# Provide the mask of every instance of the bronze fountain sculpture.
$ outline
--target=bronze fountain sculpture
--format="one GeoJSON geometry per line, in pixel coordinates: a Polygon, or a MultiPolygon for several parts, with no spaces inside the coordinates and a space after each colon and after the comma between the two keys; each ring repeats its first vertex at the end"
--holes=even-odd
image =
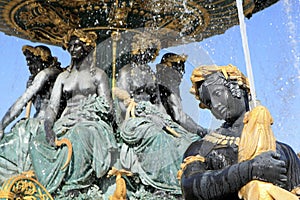
{"type": "MultiPolygon", "coordinates": [[[[34,172],[10,177],[9,183],[5,183],[0,193],[0,197],[9,199],[16,194],[25,197],[28,193],[15,193],[19,181],[27,178],[43,191],[43,198],[53,199],[125,198],[146,199],[151,197],[158,199],[165,197],[171,199],[215,199],[236,194],[239,188],[252,179],[272,182],[297,195],[298,177],[294,178],[289,174],[285,176],[283,163],[298,166],[299,161],[290,148],[280,143],[278,148],[289,155],[283,159],[272,153],[263,153],[250,161],[244,161],[237,164],[239,170],[252,169],[252,174],[246,177],[241,171],[241,178],[231,177],[227,182],[236,184],[234,189],[222,188],[222,193],[191,186],[190,175],[198,163],[210,165],[205,169],[236,164],[238,138],[243,126],[240,119],[236,128],[230,127],[231,119],[221,129],[221,134],[210,133],[192,120],[181,110],[180,95],[177,91],[175,81],[166,85],[163,73],[159,75],[159,69],[156,74],[147,64],[156,57],[159,49],[188,42],[199,41],[216,34],[221,34],[230,27],[237,24],[235,1],[222,1],[226,6],[214,1],[207,2],[193,1],[172,3],[163,1],[69,1],[52,0],[48,1],[21,1],[1,2],[0,15],[3,20],[0,24],[0,31],[34,41],[61,46],[71,54],[71,63],[56,79],[47,108],[47,116],[36,127],[37,135],[30,139],[28,155],[34,172]],[[199,142],[212,143],[206,149],[209,156],[195,156],[195,160],[188,157],[199,142]],[[213,160],[214,156],[219,156],[212,141],[226,149],[224,141],[229,144],[230,159],[213,160]],[[187,157],[182,165],[181,186],[176,177],[183,156],[187,157]],[[116,175],[118,182],[105,176],[116,175]],[[228,134],[222,135],[229,128],[233,135],[228,134]],[[266,161],[273,167],[273,171],[265,165],[266,161]],[[231,10],[226,17],[222,18],[226,10],[231,10]],[[59,140],[65,141],[62,145],[56,145],[59,140]],[[102,56],[105,49],[108,56],[102,56]],[[108,45],[103,45],[103,41],[108,41],[108,45]],[[219,11],[222,15],[213,15],[219,11]],[[128,39],[124,33],[130,33],[128,39]],[[262,170],[270,173],[261,174],[262,170]],[[286,185],[286,177],[290,182],[286,185]],[[197,188],[193,192],[191,187],[197,188]]],[[[168,55],[161,62],[173,75],[182,73],[182,64],[185,60],[183,56],[168,55]]],[[[256,1],[244,1],[244,13],[247,17],[277,2],[270,0],[263,3],[256,1]]],[[[208,89],[196,81],[195,88],[203,105],[211,109],[213,105],[208,89]]],[[[241,76],[242,90],[233,83],[232,96],[243,99],[248,91],[244,77],[241,76]]],[[[239,114],[241,120],[248,108],[245,104],[239,114]]],[[[222,179],[222,171],[220,180],[204,182],[214,184],[222,179]]],[[[213,110],[219,118],[225,117],[213,110]]],[[[232,102],[239,102],[235,98],[231,98],[232,102]]]]}

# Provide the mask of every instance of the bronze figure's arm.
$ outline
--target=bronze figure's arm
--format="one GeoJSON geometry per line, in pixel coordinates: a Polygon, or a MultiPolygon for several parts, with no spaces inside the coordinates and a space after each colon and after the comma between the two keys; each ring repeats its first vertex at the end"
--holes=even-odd
{"type": "Polygon", "coordinates": [[[48,143],[52,146],[55,146],[55,134],[53,130],[54,129],[52,129],[60,107],[60,102],[62,97],[63,83],[64,78],[67,74],[69,72],[62,72],[57,78],[54,85],[51,96],[50,101],[50,103],[47,109],[47,116],[45,117],[44,126],[46,134],[46,139],[48,143]]]}

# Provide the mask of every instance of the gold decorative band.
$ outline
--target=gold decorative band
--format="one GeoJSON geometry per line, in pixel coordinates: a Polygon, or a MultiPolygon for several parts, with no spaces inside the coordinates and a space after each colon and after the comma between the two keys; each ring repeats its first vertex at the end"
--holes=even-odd
{"type": "Polygon", "coordinates": [[[240,138],[239,137],[229,136],[225,136],[218,133],[213,132],[213,133],[206,135],[203,139],[203,140],[216,144],[225,145],[229,145],[236,144],[238,147],[240,140],[240,138]]]}
{"type": "Polygon", "coordinates": [[[177,175],[177,179],[180,180],[182,176],[183,172],[183,170],[185,170],[188,164],[189,165],[191,163],[198,161],[203,162],[201,163],[205,162],[205,158],[203,156],[197,155],[195,156],[189,156],[185,158],[183,162],[180,166],[181,169],[178,171],[177,175]]]}

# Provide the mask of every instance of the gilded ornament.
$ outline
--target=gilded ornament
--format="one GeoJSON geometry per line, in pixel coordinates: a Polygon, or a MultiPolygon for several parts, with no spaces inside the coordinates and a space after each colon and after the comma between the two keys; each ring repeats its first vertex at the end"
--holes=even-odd
{"type": "Polygon", "coordinates": [[[114,5],[111,10],[111,11],[109,15],[108,22],[110,25],[110,26],[118,28],[125,27],[126,27],[127,23],[128,14],[131,10],[131,5],[127,6],[125,2],[122,2],[121,6],[114,5]]]}
{"type": "Polygon", "coordinates": [[[45,49],[39,47],[35,47],[37,48],[27,45],[26,45],[22,47],[23,54],[26,50],[28,51],[32,53],[33,53],[34,56],[40,56],[43,61],[47,61],[51,55],[51,52],[45,50],[45,49]]]}
{"type": "Polygon", "coordinates": [[[174,65],[171,63],[177,63],[182,62],[184,63],[187,59],[187,55],[181,54],[183,55],[179,55],[176,54],[172,55],[164,59],[163,59],[161,63],[164,64],[169,67],[171,67],[174,65]]]}
{"type": "Polygon", "coordinates": [[[116,176],[116,188],[112,196],[109,197],[109,200],[123,200],[127,199],[126,194],[126,185],[125,181],[122,177],[123,175],[127,176],[131,176],[134,174],[128,171],[123,169],[119,170],[117,168],[113,167],[112,168],[108,173],[107,177],[116,176]]]}
{"type": "Polygon", "coordinates": [[[211,133],[206,135],[203,139],[204,140],[210,142],[214,144],[221,145],[231,145],[233,144],[237,146],[239,145],[240,139],[239,137],[228,136],[222,135],[218,133],[214,132],[211,133]]]}
{"type": "MultiPolygon", "coordinates": [[[[203,1],[193,0],[172,2],[161,0],[152,1],[146,0],[128,1],[124,2],[102,1],[93,0],[89,1],[79,0],[74,1],[54,0],[45,1],[29,0],[25,1],[14,0],[5,2],[0,8],[0,16],[3,20],[0,24],[0,29],[7,34],[12,34],[19,37],[48,44],[61,46],[64,35],[71,29],[79,29],[93,31],[98,31],[99,35],[103,35],[106,40],[110,33],[107,34],[107,30],[117,29],[123,31],[133,31],[139,28],[148,28],[156,31],[154,36],[161,40],[163,47],[171,46],[185,43],[188,41],[199,41],[216,34],[220,34],[232,26],[238,24],[238,20],[237,16],[231,13],[236,13],[235,1],[203,1]],[[225,15],[226,21],[224,19],[225,15]]],[[[254,1],[248,0],[244,2],[244,11],[245,15],[251,14],[255,5],[254,1]]]]}
{"type": "Polygon", "coordinates": [[[67,34],[63,37],[63,46],[66,50],[68,47],[69,41],[70,41],[72,36],[75,36],[80,39],[79,40],[83,42],[88,46],[96,47],[97,34],[96,33],[91,31],[87,33],[79,29],[72,29],[74,30],[69,30],[67,34]]]}
{"type": "MultiPolygon", "coordinates": [[[[241,162],[252,159],[258,155],[269,150],[276,151],[276,139],[270,126],[273,124],[273,119],[270,113],[266,107],[261,106],[257,106],[252,110],[245,114],[244,121],[244,127],[241,136],[240,140],[238,157],[238,161],[241,162]]],[[[297,196],[291,192],[267,182],[256,180],[252,180],[242,187],[238,193],[239,197],[245,200],[283,200],[287,199],[292,200],[298,200],[297,196]]]]}
{"type": "Polygon", "coordinates": [[[177,178],[180,182],[180,180],[182,176],[183,172],[189,164],[190,164],[197,161],[197,162],[201,162],[203,163],[205,162],[205,158],[199,155],[195,155],[197,156],[190,156],[185,158],[183,162],[180,166],[180,169],[177,174],[177,178]]]}
{"type": "Polygon", "coordinates": [[[4,182],[0,191],[0,199],[6,199],[10,200],[17,199],[32,199],[49,200],[53,200],[53,199],[49,192],[33,177],[27,176],[27,173],[23,173],[21,174],[13,177],[4,182]]]}
{"type": "Polygon", "coordinates": [[[161,48],[161,45],[160,40],[152,36],[150,33],[144,32],[145,33],[133,35],[135,36],[133,37],[132,41],[132,45],[131,43],[132,48],[131,53],[134,55],[138,54],[142,54],[146,52],[146,51],[151,48],[156,50],[154,58],[158,55],[161,48]]]}

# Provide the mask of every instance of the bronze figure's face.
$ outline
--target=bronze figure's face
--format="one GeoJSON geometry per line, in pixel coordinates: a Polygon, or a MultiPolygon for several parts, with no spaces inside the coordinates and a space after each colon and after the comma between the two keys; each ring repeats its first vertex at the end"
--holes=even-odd
{"type": "MultiPolygon", "coordinates": [[[[233,122],[243,114],[246,110],[245,99],[243,95],[239,96],[233,95],[231,90],[223,84],[227,81],[217,73],[211,75],[208,79],[203,82],[198,89],[200,98],[200,101],[204,104],[210,109],[212,113],[217,119],[224,120],[228,122],[233,122]]],[[[240,90],[240,88],[237,89],[240,90]]]]}
{"type": "Polygon", "coordinates": [[[40,57],[38,56],[36,56],[31,52],[27,50],[24,53],[28,67],[29,67],[29,70],[32,75],[35,75],[42,70],[43,66],[42,65],[42,61],[40,57]]]}
{"type": "Polygon", "coordinates": [[[85,43],[78,38],[76,37],[72,37],[68,45],[68,49],[67,49],[70,54],[72,59],[80,60],[87,56],[89,52],[87,48],[85,43]]]}

